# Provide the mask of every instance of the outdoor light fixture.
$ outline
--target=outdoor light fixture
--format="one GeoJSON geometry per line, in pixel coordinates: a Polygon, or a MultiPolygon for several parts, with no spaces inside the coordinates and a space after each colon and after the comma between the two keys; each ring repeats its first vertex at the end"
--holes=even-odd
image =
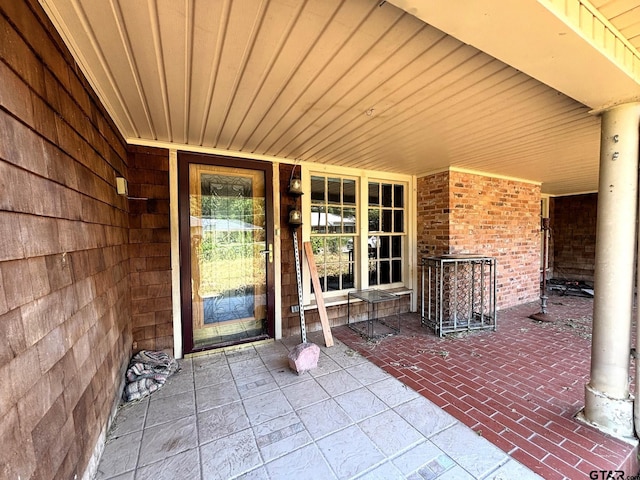
{"type": "Polygon", "coordinates": [[[289,213],[289,224],[292,226],[298,226],[302,224],[302,216],[300,210],[295,209],[291,209],[289,213]]]}
{"type": "Polygon", "coordinates": [[[289,187],[289,194],[294,195],[301,195],[303,194],[302,190],[302,186],[301,179],[292,177],[290,180],[289,187]]]}
{"type": "Polygon", "coordinates": [[[299,172],[296,176],[296,165],[294,165],[292,169],[289,183],[288,192],[292,199],[294,204],[290,206],[288,222],[292,228],[296,228],[302,225],[302,214],[299,208],[298,203],[300,198],[303,194],[302,187],[302,183],[299,172]]]}
{"type": "Polygon", "coordinates": [[[120,195],[124,196],[128,195],[128,189],[127,180],[123,177],[117,176],[116,179],[116,190],[118,195],[120,195]]]}

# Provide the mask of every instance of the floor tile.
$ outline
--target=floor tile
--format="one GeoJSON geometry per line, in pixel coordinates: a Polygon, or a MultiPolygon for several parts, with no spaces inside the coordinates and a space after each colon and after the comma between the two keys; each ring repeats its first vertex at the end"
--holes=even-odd
{"type": "Polygon", "coordinates": [[[236,480],[270,480],[269,474],[264,466],[260,466],[252,470],[237,477],[236,476],[236,480]]]}
{"type": "Polygon", "coordinates": [[[430,401],[423,397],[419,397],[399,405],[393,409],[422,434],[428,438],[437,433],[453,425],[457,420],[446,412],[437,407],[430,401]]]}
{"type": "Polygon", "coordinates": [[[336,401],[353,420],[357,422],[369,417],[380,413],[388,408],[386,404],[370,391],[364,387],[335,397],[336,401]]]}
{"type": "Polygon", "coordinates": [[[329,398],[329,396],[323,388],[317,383],[315,379],[309,379],[309,380],[291,385],[282,388],[282,391],[291,405],[296,409],[305,407],[329,398]]]}
{"type": "Polygon", "coordinates": [[[391,462],[386,462],[381,465],[375,468],[371,471],[363,475],[358,477],[358,480],[406,480],[406,478],[391,462]]]}
{"type": "MultiPolygon", "coordinates": [[[[476,480],[476,477],[473,476],[461,467],[456,465],[450,469],[438,475],[431,477],[429,477],[427,473],[422,473],[421,477],[416,477],[416,479],[423,480],[430,480],[430,478],[441,480],[476,480]]],[[[409,480],[413,480],[413,475],[409,480]]]]}
{"type": "Polygon", "coordinates": [[[154,399],[162,398],[194,390],[194,384],[193,373],[190,371],[179,371],[169,377],[165,383],[153,396],[154,399]]]}
{"type": "Polygon", "coordinates": [[[234,402],[234,403],[223,405],[197,413],[199,439],[200,445],[219,438],[233,434],[246,429],[249,427],[249,419],[241,402],[234,402]]]}
{"type": "Polygon", "coordinates": [[[266,344],[256,346],[255,349],[258,355],[262,358],[270,357],[275,356],[287,358],[289,351],[281,342],[277,341],[273,341],[273,342],[266,344]]]}
{"type": "Polygon", "coordinates": [[[301,337],[300,335],[294,335],[292,336],[283,338],[281,341],[282,345],[286,347],[288,350],[292,350],[294,347],[302,342],[301,337]]]}
{"type": "Polygon", "coordinates": [[[219,384],[207,386],[196,390],[195,392],[197,412],[201,412],[216,407],[239,401],[241,397],[236,386],[236,382],[230,381],[219,384]]]}
{"type": "Polygon", "coordinates": [[[318,479],[326,480],[335,479],[336,477],[318,448],[316,444],[310,444],[266,464],[266,468],[271,479],[319,480],[318,479]]]}
{"type": "Polygon", "coordinates": [[[210,442],[200,447],[200,453],[202,465],[202,478],[208,480],[226,480],[236,476],[250,471],[260,466],[262,462],[254,436],[251,429],[246,429],[225,437],[210,442]]]}
{"type": "Polygon", "coordinates": [[[261,357],[263,362],[265,366],[269,371],[276,370],[285,369],[289,369],[289,358],[285,355],[274,355],[272,356],[267,356],[261,357]]]}
{"type": "Polygon", "coordinates": [[[363,385],[345,370],[337,370],[339,371],[328,373],[328,374],[316,377],[317,383],[331,396],[339,395],[358,388],[363,385]]]}
{"type": "Polygon", "coordinates": [[[358,424],[362,431],[369,437],[382,453],[389,457],[397,454],[422,441],[424,437],[399,415],[391,410],[387,410],[379,414],[368,418],[362,421],[358,424]]]}
{"type": "Polygon", "coordinates": [[[241,361],[245,361],[252,358],[257,358],[258,354],[256,350],[251,344],[247,346],[242,346],[239,348],[234,350],[230,350],[225,353],[227,361],[230,364],[235,363],[241,361]]]}
{"type": "Polygon", "coordinates": [[[187,417],[171,422],[162,424],[145,429],[143,435],[138,466],[145,466],[181,452],[194,448],[197,444],[197,433],[195,420],[195,416],[187,417]]]}
{"type": "Polygon", "coordinates": [[[311,376],[316,377],[324,375],[333,372],[341,370],[343,367],[337,363],[330,357],[324,353],[321,352],[318,361],[317,368],[313,369],[308,372],[311,376]]]}
{"type": "MultiPolygon", "coordinates": [[[[282,361],[291,347],[299,343],[299,339],[262,345],[185,360],[183,370],[173,378],[173,389],[160,390],[141,402],[120,407],[100,464],[99,480],[174,479],[236,478],[249,480],[339,478],[392,479],[478,478],[497,480],[538,477],[419,394],[404,385],[336,338],[335,347],[322,347],[318,368],[302,375],[293,372],[282,361]],[[471,448],[481,459],[468,455],[471,448]]],[[[399,347],[405,356],[415,350],[417,357],[413,362],[437,361],[422,349],[405,342],[399,347]]],[[[496,355],[483,350],[480,342],[472,352],[476,360],[496,355]]],[[[378,352],[400,336],[375,344],[363,343],[378,352]]],[[[453,352],[445,364],[434,366],[434,373],[444,369],[455,360],[453,352]]],[[[455,371],[459,383],[464,368],[455,371]]]]}
{"type": "Polygon", "coordinates": [[[343,368],[348,368],[367,362],[366,358],[362,356],[359,352],[343,344],[341,347],[333,347],[326,350],[326,355],[339,364],[343,368]]]}
{"type": "Polygon", "coordinates": [[[277,384],[281,387],[294,384],[309,380],[312,376],[308,373],[304,373],[300,375],[293,371],[287,366],[286,368],[280,369],[271,370],[270,372],[277,384]]]}
{"type": "Polygon", "coordinates": [[[194,357],[191,360],[192,364],[192,368],[194,372],[201,369],[209,367],[213,365],[223,364],[227,364],[227,360],[226,356],[224,352],[211,352],[206,354],[205,354],[194,357]]]}
{"type": "MultiPolygon", "coordinates": [[[[111,477],[108,478],[108,480],[134,480],[136,471],[134,470],[133,470],[128,472],[124,473],[111,477]]],[[[102,477],[98,477],[96,478],[100,478],[102,477]]]]}
{"type": "Polygon", "coordinates": [[[96,480],[106,479],[118,475],[136,468],[143,431],[139,431],[129,434],[123,435],[111,440],[107,441],[97,472],[96,480]]]}
{"type": "Polygon", "coordinates": [[[263,360],[257,355],[250,358],[240,360],[229,364],[230,369],[235,379],[240,379],[244,377],[266,373],[268,373],[268,370],[264,364],[263,360]]]}
{"type": "Polygon", "coordinates": [[[219,363],[211,365],[203,365],[202,367],[196,366],[194,372],[194,383],[196,389],[211,385],[215,385],[235,380],[231,372],[229,365],[225,363],[219,363]]]}
{"type": "Polygon", "coordinates": [[[145,427],[150,427],[159,424],[173,421],[183,417],[191,416],[195,414],[195,402],[194,391],[182,393],[166,397],[157,397],[153,396],[150,400],[145,427]]]}
{"type": "Polygon", "coordinates": [[[310,443],[312,439],[298,415],[292,412],[253,427],[254,434],[258,447],[265,462],[275,459],[301,447],[310,443]]]}
{"type": "Polygon", "coordinates": [[[178,360],[180,371],[185,371],[193,372],[193,359],[191,358],[184,358],[178,360]]]}
{"type": "Polygon", "coordinates": [[[390,407],[394,407],[400,404],[420,397],[418,393],[394,378],[389,378],[378,382],[371,384],[366,387],[390,407]]]}
{"type": "Polygon", "coordinates": [[[278,389],[278,385],[272,375],[269,371],[263,371],[262,373],[250,375],[236,379],[237,389],[241,398],[247,398],[271,391],[278,389]]]}
{"type": "Polygon", "coordinates": [[[343,428],[353,424],[352,420],[334,399],[328,399],[312,405],[298,410],[298,415],[313,439],[318,439],[343,428]]]}
{"type": "Polygon", "coordinates": [[[339,478],[343,479],[350,478],[360,472],[365,471],[379,463],[385,460],[385,456],[380,452],[369,438],[356,426],[350,426],[321,439],[316,442],[322,453],[333,470],[339,478]]]}
{"type": "Polygon", "coordinates": [[[411,474],[414,473],[423,468],[432,461],[444,453],[431,442],[427,440],[411,448],[405,452],[399,455],[392,460],[393,464],[407,477],[411,474]]]}
{"type": "Polygon", "coordinates": [[[481,478],[490,472],[496,469],[508,460],[507,455],[496,447],[470,429],[458,423],[433,436],[430,440],[448,455],[458,464],[475,477],[481,478]]]}
{"type": "Polygon", "coordinates": [[[362,384],[366,385],[384,380],[390,377],[389,374],[372,363],[366,362],[367,363],[362,363],[346,368],[347,373],[348,372],[362,384]]]}
{"type": "Polygon", "coordinates": [[[512,479],[525,480],[540,480],[543,478],[525,467],[520,463],[510,459],[507,463],[500,467],[488,476],[493,480],[508,480],[512,479]]]}
{"type": "Polygon", "coordinates": [[[242,402],[244,405],[249,421],[253,425],[257,425],[277,417],[288,413],[293,410],[288,402],[286,398],[280,390],[276,390],[243,400],[242,402]]]}
{"type": "Polygon", "coordinates": [[[139,469],[136,474],[136,480],[190,480],[200,478],[200,462],[198,450],[199,449],[195,448],[175,455],[166,457],[155,463],[139,469]]]}
{"type": "Polygon", "coordinates": [[[423,467],[419,468],[417,472],[419,476],[425,479],[439,478],[441,476],[446,474],[450,470],[457,466],[455,462],[450,457],[443,453],[432,459],[428,460],[423,467]]]}
{"type": "Polygon", "coordinates": [[[140,431],[143,429],[149,403],[149,396],[139,401],[129,402],[121,406],[118,411],[117,415],[112,423],[109,434],[111,438],[115,438],[125,434],[131,433],[136,431],[140,431]]]}

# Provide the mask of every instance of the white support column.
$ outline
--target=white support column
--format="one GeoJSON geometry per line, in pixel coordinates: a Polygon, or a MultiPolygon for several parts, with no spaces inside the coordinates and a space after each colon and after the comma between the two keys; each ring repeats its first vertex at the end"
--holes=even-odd
{"type": "Polygon", "coordinates": [[[638,155],[640,103],[631,103],[613,107],[602,114],[599,187],[598,194],[592,348],[590,380],[585,389],[585,406],[582,419],[600,429],[621,438],[633,438],[633,399],[629,391],[629,379],[632,306],[633,300],[638,164],[638,155]]]}

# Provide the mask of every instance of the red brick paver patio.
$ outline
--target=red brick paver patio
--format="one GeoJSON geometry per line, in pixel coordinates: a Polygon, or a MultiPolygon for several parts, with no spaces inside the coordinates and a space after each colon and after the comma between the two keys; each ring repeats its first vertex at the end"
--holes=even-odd
{"type": "Polygon", "coordinates": [[[420,326],[420,314],[405,314],[401,320],[401,333],[378,341],[367,341],[346,326],[333,329],[338,338],[405,383],[503,450],[546,479],[587,479],[591,470],[623,470],[626,475],[637,474],[637,447],[602,433],[575,420],[574,416],[583,406],[585,385],[589,379],[591,336],[592,299],[573,296],[550,296],[548,312],[557,319],[552,323],[535,322],[527,316],[539,311],[539,303],[526,304],[498,312],[498,331],[479,331],[439,338],[428,328],[420,326]]]}

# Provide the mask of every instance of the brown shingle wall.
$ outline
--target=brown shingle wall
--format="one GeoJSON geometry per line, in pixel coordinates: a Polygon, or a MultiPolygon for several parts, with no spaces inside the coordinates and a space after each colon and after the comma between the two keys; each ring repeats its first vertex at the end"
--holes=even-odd
{"type": "Polygon", "coordinates": [[[473,253],[497,258],[497,304],[500,309],[537,299],[539,295],[540,237],[540,187],[532,184],[459,172],[451,171],[418,179],[418,236],[419,254],[438,255],[445,253],[473,253]]]}
{"type": "Polygon", "coordinates": [[[169,212],[169,163],[168,150],[155,148],[139,147],[129,147],[129,167],[130,227],[129,237],[131,245],[131,289],[134,350],[165,350],[172,354],[173,342],[171,283],[169,212]]]}
{"type": "Polygon", "coordinates": [[[597,204],[597,194],[591,194],[552,198],[550,207],[551,227],[551,243],[553,247],[553,278],[565,280],[575,280],[594,281],[596,230],[597,204]]]}
{"type": "Polygon", "coordinates": [[[113,406],[131,348],[129,298],[128,201],[115,193],[115,175],[127,176],[126,146],[36,1],[0,1],[0,439],[0,478],[73,478],[83,474],[113,406]]]}
{"type": "MultiPolygon", "coordinates": [[[[280,215],[281,233],[280,237],[281,245],[281,285],[282,307],[282,336],[287,337],[300,332],[300,321],[298,313],[292,313],[291,307],[298,304],[295,262],[293,243],[293,230],[289,227],[288,218],[290,209],[296,207],[301,210],[301,202],[288,194],[288,187],[293,165],[280,164],[280,200],[281,204],[280,215]]],[[[301,229],[297,228],[301,260],[303,248],[301,237],[301,229]]],[[[310,331],[322,329],[318,318],[317,325],[309,324],[310,331]]],[[[300,174],[300,166],[296,166],[296,173],[300,174]]]]}

